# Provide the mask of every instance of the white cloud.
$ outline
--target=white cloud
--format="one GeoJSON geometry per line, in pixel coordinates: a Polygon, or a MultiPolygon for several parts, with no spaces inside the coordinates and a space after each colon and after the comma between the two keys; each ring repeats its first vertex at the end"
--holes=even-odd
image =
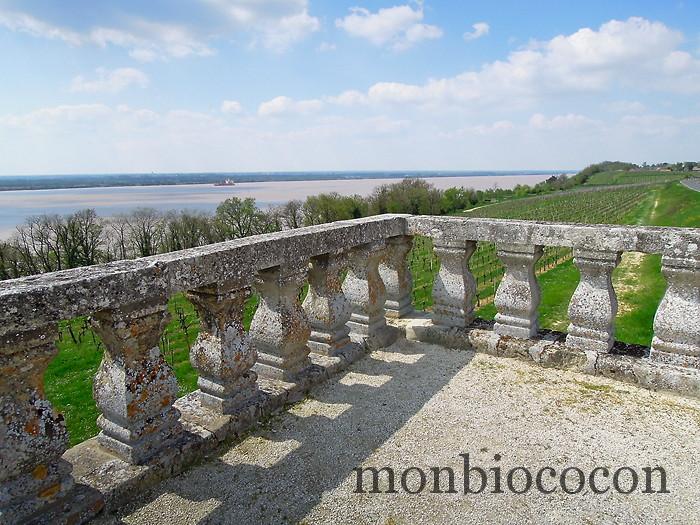
{"type": "Polygon", "coordinates": [[[11,115],[0,118],[0,123],[11,127],[22,128],[40,128],[54,124],[87,122],[103,117],[112,111],[108,106],[101,104],[79,104],[75,105],[62,105],[38,109],[22,115],[11,115]]]}
{"type": "Polygon", "coordinates": [[[600,124],[598,121],[579,114],[568,113],[570,114],[559,115],[549,118],[539,112],[532,115],[529,121],[530,127],[540,130],[557,130],[579,128],[587,126],[594,126],[600,124]]]}
{"type": "Polygon", "coordinates": [[[302,115],[316,112],[322,109],[324,104],[323,101],[316,99],[302,100],[298,101],[286,96],[279,96],[260,104],[258,110],[258,115],[263,116],[280,116],[293,114],[302,115]]]}
{"type": "Polygon", "coordinates": [[[143,62],[165,59],[212,55],[215,51],[206,43],[209,39],[238,34],[252,35],[252,41],[274,51],[283,51],[321,28],[319,19],[309,14],[307,0],[200,0],[194,6],[199,8],[194,17],[180,22],[151,20],[139,14],[137,5],[132,13],[127,13],[118,24],[100,23],[95,26],[78,30],[61,27],[36,17],[28,13],[0,10],[0,25],[17,32],[22,32],[41,38],[60,40],[75,46],[94,45],[101,47],[115,46],[125,49],[133,59],[143,62]]]}
{"type": "Polygon", "coordinates": [[[638,101],[619,100],[608,104],[606,107],[610,110],[617,113],[641,113],[646,110],[646,106],[642,103],[638,101]]]}
{"type": "Polygon", "coordinates": [[[135,19],[128,30],[103,27],[92,28],[84,39],[103,48],[112,45],[130,50],[129,55],[136,60],[147,62],[160,58],[182,58],[190,56],[210,56],[215,52],[201,41],[194,37],[189,29],[181,25],[150,22],[143,19],[135,19]]]}
{"type": "Polygon", "coordinates": [[[443,33],[439,27],[422,23],[424,16],[422,5],[418,4],[415,9],[408,5],[403,5],[379,9],[375,14],[364,8],[356,7],[350,9],[350,14],[345,17],[335,21],[335,25],[353,36],[365,39],[377,46],[389,46],[396,50],[406,49],[423,40],[440,38],[443,33]]]}
{"type": "Polygon", "coordinates": [[[221,105],[221,112],[225,113],[234,114],[239,114],[242,110],[242,106],[239,101],[229,100],[224,100],[221,105]]]}
{"type": "Polygon", "coordinates": [[[254,43],[260,42],[264,47],[276,52],[281,52],[320,29],[320,20],[308,13],[308,0],[201,0],[212,6],[225,16],[234,30],[248,31],[254,34],[254,43]]]}
{"type": "Polygon", "coordinates": [[[97,79],[87,79],[81,75],[75,77],[72,81],[70,90],[74,92],[83,92],[94,93],[98,92],[115,93],[119,92],[133,85],[144,87],[148,86],[149,80],[146,74],[139,70],[134,68],[120,68],[112,70],[108,70],[104,68],[96,69],[97,79]]]}
{"type": "Polygon", "coordinates": [[[347,90],[336,96],[325,97],[325,100],[333,104],[344,106],[355,106],[365,104],[367,103],[367,97],[362,93],[358,91],[354,90],[347,90]]]}
{"type": "Polygon", "coordinates": [[[289,121],[252,116],[245,119],[229,119],[218,112],[206,113],[186,110],[158,111],[121,105],[114,107],[97,104],[51,106],[23,114],[0,117],[0,156],[3,160],[1,173],[88,173],[112,171],[135,172],[256,170],[465,169],[556,169],[581,167],[604,158],[625,158],[637,161],[684,160],[695,156],[700,128],[700,117],[692,115],[685,117],[657,114],[628,116],[600,124],[592,116],[575,113],[524,118],[519,125],[508,119],[473,118],[471,124],[461,117],[451,120],[460,127],[452,133],[449,121],[435,119],[432,114],[394,115],[382,112],[367,116],[355,110],[346,115],[327,115],[311,112],[289,121]]]}
{"type": "Polygon", "coordinates": [[[322,52],[326,52],[335,51],[337,46],[333,43],[326,42],[322,42],[318,47],[318,51],[322,52]]]}
{"type": "Polygon", "coordinates": [[[452,77],[432,79],[423,84],[410,84],[394,82],[378,82],[367,90],[367,98],[372,103],[408,104],[421,106],[458,105],[472,107],[490,105],[505,108],[522,108],[555,95],[601,92],[616,87],[686,93],[700,93],[700,60],[676,49],[683,40],[683,35],[661,23],[635,17],[623,21],[609,21],[596,30],[584,28],[570,35],[561,35],[544,42],[535,42],[528,47],[511,53],[507,59],[487,63],[479,70],[467,71],[452,77]]]}
{"type": "Polygon", "coordinates": [[[487,35],[490,31],[490,27],[488,23],[484,22],[479,22],[472,25],[473,31],[463,33],[463,37],[465,41],[470,41],[475,40],[487,35]]]}
{"type": "Polygon", "coordinates": [[[60,40],[72,45],[79,46],[83,40],[79,33],[47,23],[28,14],[18,12],[0,11],[0,26],[4,26],[12,31],[21,32],[37,37],[54,40],[60,40]]]}

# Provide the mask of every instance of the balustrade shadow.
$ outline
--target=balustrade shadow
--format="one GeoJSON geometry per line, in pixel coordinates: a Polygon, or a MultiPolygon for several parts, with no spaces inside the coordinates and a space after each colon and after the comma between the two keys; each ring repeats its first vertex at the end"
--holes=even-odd
{"type": "MultiPolygon", "coordinates": [[[[347,371],[314,389],[305,403],[314,403],[316,407],[331,407],[334,418],[319,413],[302,416],[304,404],[273,418],[267,428],[259,428],[244,442],[230,449],[217,459],[164,482],[150,490],[142,499],[129,505],[121,515],[133,514],[132,519],[139,520],[139,514],[153,512],[147,506],[160,497],[168,499],[170,494],[193,503],[191,517],[198,513],[197,502],[206,507],[206,500],[215,499],[220,503],[198,519],[197,523],[298,523],[319,503],[324,493],[337,487],[413,416],[465,366],[470,362],[474,354],[470,352],[450,351],[430,345],[403,340],[387,349],[374,353],[357,362],[347,371]],[[262,467],[253,460],[246,463],[246,451],[251,438],[259,445],[285,454],[273,464],[262,467]]],[[[411,458],[406,457],[406,465],[412,464],[411,458]]]]}

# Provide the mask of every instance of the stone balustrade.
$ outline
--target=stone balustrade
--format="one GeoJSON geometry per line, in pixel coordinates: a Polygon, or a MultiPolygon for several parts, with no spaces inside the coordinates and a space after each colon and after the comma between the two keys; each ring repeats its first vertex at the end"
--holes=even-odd
{"type": "Polygon", "coordinates": [[[308,388],[362,356],[364,351],[388,346],[403,332],[406,336],[444,345],[530,359],[542,365],[573,367],[583,372],[609,375],[653,388],[665,388],[700,397],[700,229],[558,224],[539,222],[395,215],[386,215],[252,237],[164,255],[0,282],[0,524],[22,522],[80,523],[88,520],[102,509],[120,505],[138,488],[175,474],[284,404],[299,399],[308,388]],[[45,369],[56,354],[57,322],[78,316],[89,316],[106,349],[93,385],[100,435],[69,450],[65,424],[43,395],[45,369]],[[617,302],[611,279],[622,252],[662,254],[662,271],[668,285],[654,322],[654,339],[646,357],[634,357],[616,352],[614,330],[617,302]],[[540,331],[538,321],[540,291],[534,268],[545,246],[571,247],[581,278],[569,305],[567,334],[540,331]],[[198,375],[198,391],[178,399],[178,382],[157,344],[169,318],[166,301],[176,293],[185,293],[199,312],[201,327],[189,357],[198,375]],[[479,242],[493,242],[506,271],[493,299],[497,312],[493,327],[475,321],[476,284],[468,263],[479,242]],[[412,280],[408,260],[413,235],[431,237],[440,266],[434,281],[432,313],[413,312],[411,301],[412,280]],[[244,305],[254,291],[260,299],[248,333],[243,328],[244,305]],[[309,284],[303,303],[299,293],[309,284]]]}

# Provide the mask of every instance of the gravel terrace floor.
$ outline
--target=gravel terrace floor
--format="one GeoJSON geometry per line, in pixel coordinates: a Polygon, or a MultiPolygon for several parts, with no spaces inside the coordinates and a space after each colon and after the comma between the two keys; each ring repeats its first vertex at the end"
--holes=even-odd
{"type": "MultiPolygon", "coordinates": [[[[611,380],[538,367],[512,359],[499,358],[402,340],[388,349],[372,353],[324,385],[316,388],[306,400],[273,418],[242,441],[208,462],[145,492],[118,516],[102,517],[101,523],[255,524],[260,523],[365,523],[388,525],[430,523],[557,523],[700,524],[700,401],[644,390],[611,380]],[[494,474],[490,474],[488,488],[481,494],[463,494],[463,454],[469,453],[472,466],[502,467],[501,486],[505,488],[508,469],[526,465],[534,477],[542,467],[551,466],[559,473],[569,466],[579,466],[587,476],[596,466],[609,467],[611,474],[621,466],[633,467],[639,474],[640,488],[628,496],[612,492],[597,496],[587,487],[579,494],[566,494],[560,488],[550,496],[531,490],[525,494],[492,494],[494,474]],[[391,467],[396,471],[396,494],[354,493],[358,475],[352,470],[358,466],[391,467]],[[669,494],[641,494],[646,474],[640,469],[660,465],[666,470],[669,494]],[[434,484],[430,467],[453,467],[458,494],[429,493],[434,484]],[[426,472],[428,483],[422,494],[406,494],[400,483],[402,471],[415,465],[426,472]]],[[[413,470],[407,478],[408,488],[415,491],[420,474],[413,470]]],[[[525,485],[523,472],[514,478],[516,489],[525,485]]],[[[388,480],[382,475],[380,489],[388,489],[388,480]]],[[[371,475],[366,475],[365,488],[371,489],[371,475]]],[[[629,477],[621,476],[620,484],[628,487],[629,477]]],[[[473,473],[472,482],[478,486],[478,477],[473,473]]]]}

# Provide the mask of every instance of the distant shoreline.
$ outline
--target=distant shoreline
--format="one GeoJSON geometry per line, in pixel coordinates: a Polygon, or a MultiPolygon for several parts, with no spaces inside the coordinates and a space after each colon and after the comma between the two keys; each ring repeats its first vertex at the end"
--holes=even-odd
{"type": "Polygon", "coordinates": [[[516,176],[573,174],[574,170],[510,170],[488,171],[470,170],[472,171],[382,171],[286,172],[216,172],[180,174],[174,173],[99,174],[79,175],[10,175],[0,176],[0,191],[19,191],[98,188],[156,186],[173,186],[203,184],[215,184],[229,178],[236,183],[307,181],[358,180],[421,178],[502,177],[516,176]]]}

